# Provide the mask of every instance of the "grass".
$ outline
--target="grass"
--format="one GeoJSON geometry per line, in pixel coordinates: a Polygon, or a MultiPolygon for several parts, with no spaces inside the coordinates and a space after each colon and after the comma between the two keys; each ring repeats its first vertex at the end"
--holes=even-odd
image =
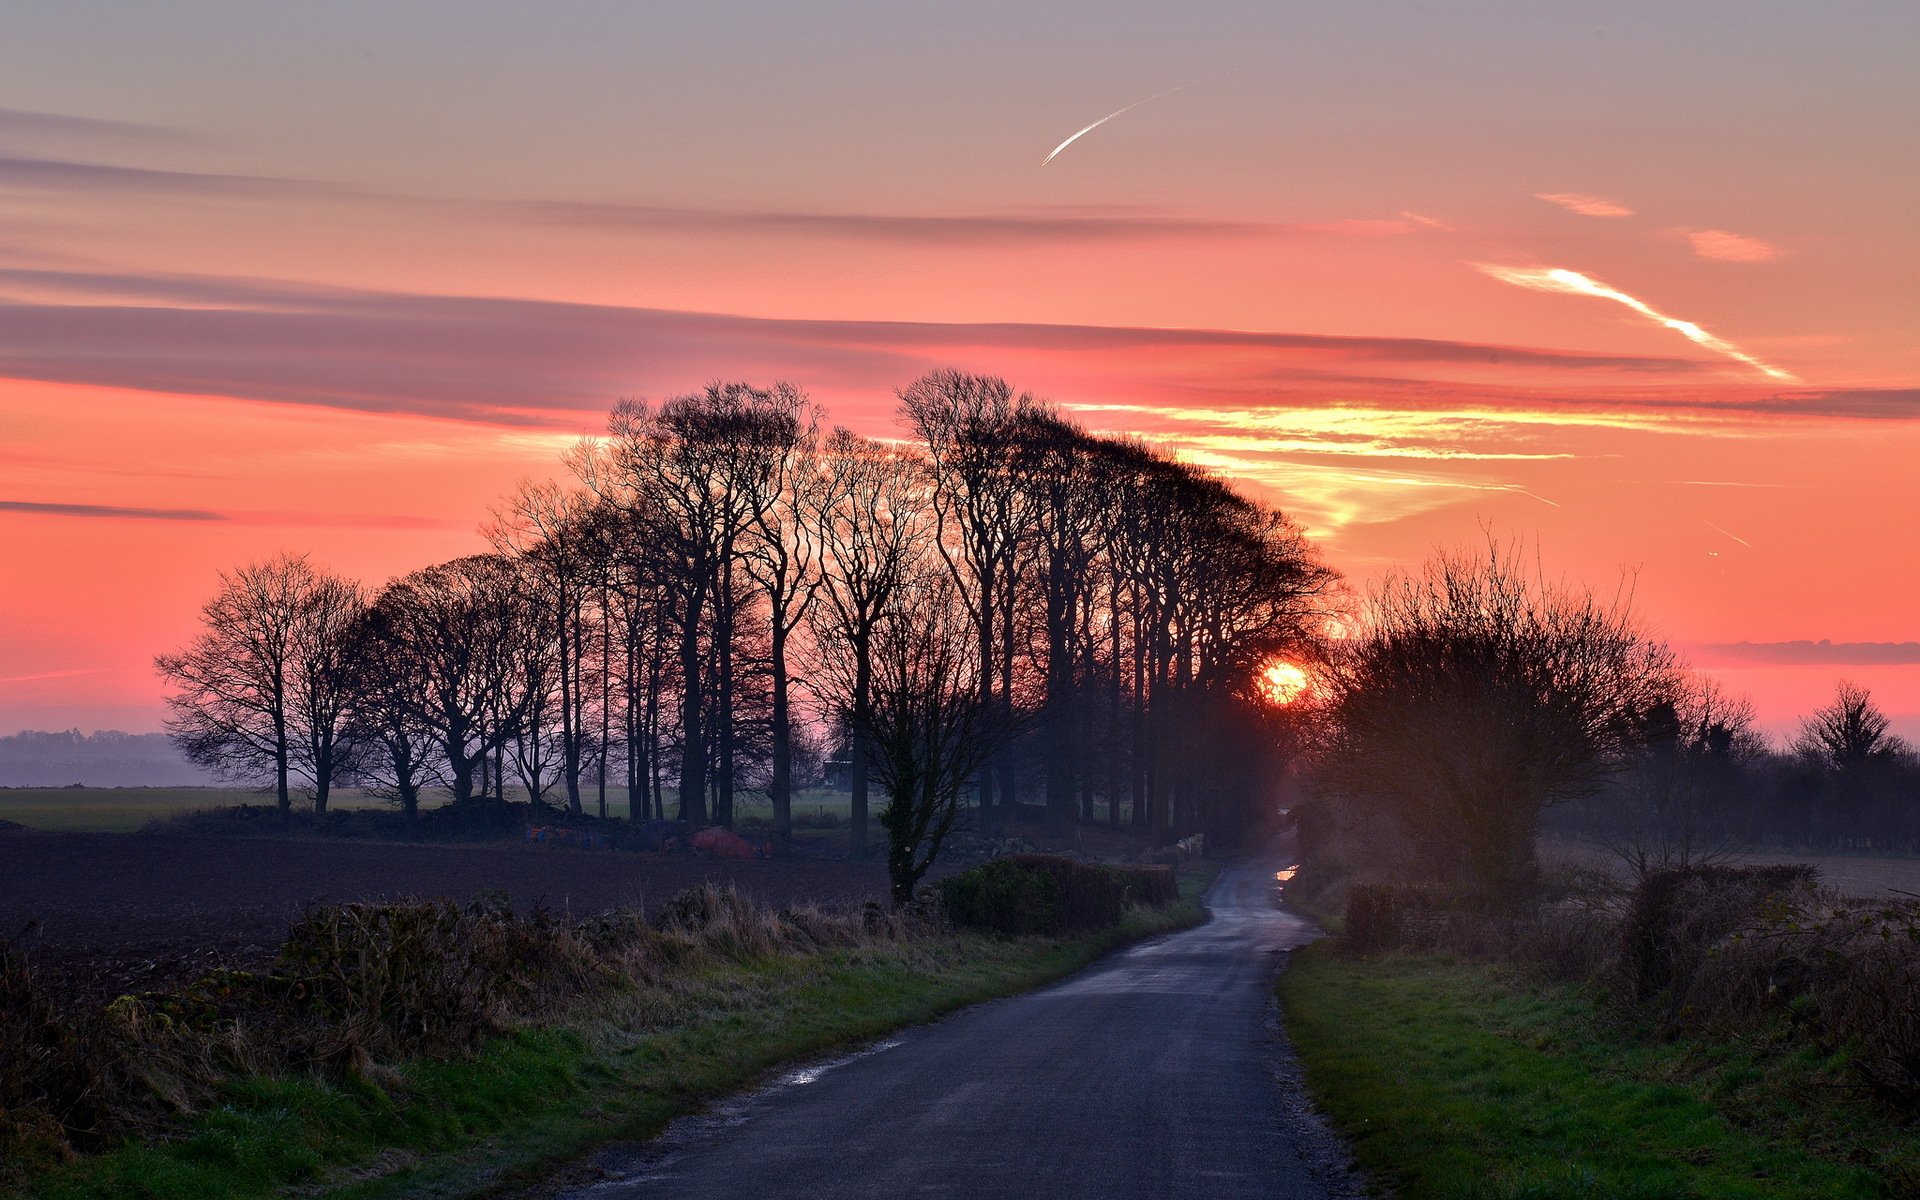
{"type": "Polygon", "coordinates": [[[1580,990],[1564,985],[1534,986],[1504,967],[1432,957],[1394,956],[1364,961],[1345,958],[1325,942],[1295,955],[1279,986],[1287,1023],[1317,1101],[1351,1140],[1362,1169],[1400,1195],[1445,1200],[1556,1200],[1563,1197],[1667,1198],[1878,1197],[1920,1194],[1920,1139],[1838,1093],[1838,1066],[1806,1052],[1775,1056],[1764,1046],[1703,1046],[1658,1042],[1617,1024],[1580,990]]]}
{"type": "Polygon", "coordinates": [[[494,1038],[469,1058],[408,1063],[385,1088],[309,1077],[246,1080],[231,1086],[223,1104],[198,1116],[177,1141],[129,1145],[40,1179],[29,1194],[47,1200],[235,1198],[276,1194],[293,1187],[306,1197],[464,1196],[539,1177],[556,1164],[606,1141],[650,1136],[671,1120],[781,1064],[867,1040],[979,1001],[1028,989],[1062,978],[1118,945],[1199,921],[1204,912],[1191,902],[1157,912],[1135,910],[1119,928],[1084,938],[1011,940],[962,935],[800,957],[775,956],[717,966],[686,984],[667,1013],[633,997],[603,996],[547,1025],[494,1038]]]}

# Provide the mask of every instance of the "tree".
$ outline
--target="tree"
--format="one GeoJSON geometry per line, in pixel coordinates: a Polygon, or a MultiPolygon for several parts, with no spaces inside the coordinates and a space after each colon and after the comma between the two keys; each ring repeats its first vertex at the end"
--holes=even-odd
{"type": "Polygon", "coordinates": [[[292,757],[298,771],[309,782],[316,814],[326,814],[332,786],[351,773],[357,748],[350,733],[355,698],[357,641],[369,600],[359,584],[339,577],[316,574],[301,600],[293,628],[289,706],[292,727],[298,740],[292,757]]]}
{"type": "Polygon", "coordinates": [[[756,445],[766,469],[746,474],[751,519],[744,566],[767,602],[770,685],[771,775],[768,792],[774,816],[776,844],[784,850],[792,840],[793,726],[791,694],[791,638],[806,617],[819,587],[819,545],[812,517],[826,482],[817,465],[819,410],[796,389],[783,386],[775,394],[789,405],[784,413],[776,411],[757,424],[756,445]]]}
{"type": "Polygon", "coordinates": [[[364,611],[354,638],[353,679],[348,727],[350,740],[360,749],[356,757],[357,776],[375,792],[397,803],[409,824],[418,819],[421,789],[434,773],[432,762],[435,745],[433,729],[422,720],[412,699],[414,688],[413,665],[392,624],[395,606],[384,594],[364,611]]]}
{"type": "Polygon", "coordinates": [[[1805,719],[1790,744],[1790,749],[1824,769],[1838,773],[1857,772],[1877,764],[1891,762],[1909,750],[1904,740],[1890,733],[1890,719],[1873,703],[1870,692],[1848,681],[1838,683],[1834,700],[1805,719]]]}
{"type": "MultiPolygon", "coordinates": [[[[593,635],[588,610],[604,557],[595,498],[585,490],[564,488],[555,483],[524,481],[505,507],[497,512],[489,536],[497,552],[517,554],[538,575],[540,586],[532,593],[545,603],[554,640],[552,662],[559,727],[559,766],[569,812],[578,816],[582,810],[580,780],[589,755],[586,670],[593,635]]],[[[538,736],[518,754],[530,791],[540,791],[542,738],[538,736]]]]}
{"type": "Polygon", "coordinates": [[[1846,680],[1838,683],[1834,700],[1804,720],[1789,748],[1812,771],[1819,805],[1813,817],[1828,828],[1818,831],[1825,841],[1837,840],[1872,846],[1898,837],[1911,805],[1899,778],[1912,762],[1912,752],[1906,741],[1890,732],[1890,719],[1873,703],[1870,692],[1846,680]]]}
{"type": "Polygon", "coordinates": [[[674,397],[656,407],[625,401],[614,410],[609,461],[601,479],[602,492],[634,520],[644,522],[672,596],[679,655],[681,698],[680,818],[699,825],[707,821],[706,787],[710,777],[717,784],[717,819],[731,823],[733,778],[733,640],[743,539],[757,518],[756,505],[769,500],[765,477],[773,469],[770,448],[786,441],[804,399],[788,384],[762,390],[742,383],[715,384],[698,393],[674,397]],[[708,683],[715,693],[709,725],[708,683]],[[711,748],[716,772],[710,776],[708,754],[711,748]]]}
{"type": "Polygon", "coordinates": [[[813,523],[822,561],[821,579],[823,603],[814,610],[813,630],[816,647],[836,660],[845,678],[838,718],[848,730],[850,741],[850,816],[852,853],[863,853],[866,845],[871,755],[868,744],[875,630],[894,602],[894,594],[927,547],[932,532],[926,519],[925,465],[907,453],[836,428],[820,454],[821,487],[811,495],[813,523]]]}
{"type": "Polygon", "coordinates": [[[284,555],[222,575],[220,590],[203,608],[205,631],[180,653],[156,656],[157,671],[178,692],[168,697],[170,736],[192,762],[235,778],[272,778],[277,804],[284,813],[291,807],[290,777],[301,776],[311,788],[318,811],[325,811],[329,789],[347,770],[341,736],[346,722],[351,635],[365,601],[355,584],[314,570],[304,556],[284,555]]]}
{"type": "MultiPolygon", "coordinates": [[[[973,621],[979,664],[977,684],[982,706],[1011,719],[1015,647],[1013,637],[1014,583],[1035,517],[1036,499],[1022,486],[1016,456],[1021,425],[1037,404],[1028,393],[1014,393],[1004,379],[943,370],[926,375],[900,392],[901,410],[926,446],[934,485],[929,496],[937,527],[936,543],[973,621]]],[[[1016,802],[1016,777],[1011,763],[999,763],[998,788],[1002,803],[1010,809],[1016,802]]],[[[984,769],[978,781],[982,814],[993,809],[994,782],[984,769]]]]}
{"type": "MultiPolygon", "coordinates": [[[[902,581],[874,629],[871,694],[858,728],[871,756],[872,772],[889,798],[878,819],[888,835],[888,864],[892,898],[896,906],[907,904],[959,820],[962,790],[1012,732],[1002,714],[982,703],[978,683],[979,659],[972,641],[973,624],[948,573],[924,567],[902,581]]],[[[847,681],[842,671],[840,694],[845,697],[847,681]]]]}
{"type": "Polygon", "coordinates": [[[435,740],[438,763],[457,804],[476,799],[476,784],[491,774],[495,794],[504,799],[503,762],[507,745],[522,727],[535,696],[524,667],[533,608],[525,593],[525,580],[510,559],[497,555],[474,555],[418,571],[388,585],[374,603],[375,619],[387,645],[381,652],[399,675],[394,701],[435,740]]]}
{"type": "Polygon", "coordinates": [[[1640,712],[1637,723],[1637,751],[1593,803],[1589,822],[1598,841],[1639,877],[1654,869],[1710,864],[1728,860],[1735,846],[1732,806],[1755,787],[1750,768],[1765,755],[1764,744],[1754,730],[1754,713],[1748,700],[1727,698],[1716,682],[1701,675],[1679,678],[1677,692],[1640,712]]]}
{"type": "Polygon", "coordinates": [[[1334,653],[1329,674],[1331,738],[1320,768],[1324,786],[1347,803],[1384,813],[1401,829],[1410,861],[1499,905],[1516,900],[1532,878],[1538,818],[1546,805],[1593,793],[1645,738],[1639,717],[1677,691],[1672,652],[1641,634],[1628,604],[1528,578],[1517,555],[1490,541],[1484,558],[1439,554],[1418,574],[1393,576],[1370,596],[1362,630],[1334,653]]]}

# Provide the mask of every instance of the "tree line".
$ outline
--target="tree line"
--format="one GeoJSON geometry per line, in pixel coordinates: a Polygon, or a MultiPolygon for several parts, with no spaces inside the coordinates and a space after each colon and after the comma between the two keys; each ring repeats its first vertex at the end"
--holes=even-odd
{"type": "Polygon", "coordinates": [[[1270,807],[1275,762],[1291,751],[1290,729],[1253,687],[1261,663],[1313,641],[1339,582],[1287,516],[1138,441],[1094,435],[999,378],[942,370],[899,391],[900,438],[877,440],[826,425],[826,414],[795,386],[724,383],[662,401],[617,404],[602,437],[583,440],[564,456],[565,479],[524,483],[493,514],[488,552],[426,567],[373,589],[288,554],[225,574],[192,644],[155,662],[171,689],[169,730],[192,761],[272,785],[282,809],[302,790],[323,813],[335,786],[369,786],[414,817],[428,788],[447,788],[456,804],[503,803],[513,785],[539,804],[606,816],[608,788],[624,788],[633,818],[733,825],[742,788],[766,792],[780,843],[791,837],[793,795],[828,756],[846,763],[853,850],[865,850],[873,815],[925,855],[953,827],[963,795],[989,823],[1031,805],[1057,829],[1098,820],[1160,838],[1207,830],[1230,835],[1270,807]]]}

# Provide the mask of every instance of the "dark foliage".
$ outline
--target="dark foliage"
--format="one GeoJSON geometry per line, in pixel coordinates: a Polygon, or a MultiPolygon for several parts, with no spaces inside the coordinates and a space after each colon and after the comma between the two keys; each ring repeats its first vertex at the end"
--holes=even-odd
{"type": "Polygon", "coordinates": [[[1119,923],[1129,905],[1165,906],[1179,899],[1177,885],[1171,868],[1092,865],[1062,857],[1045,855],[1019,855],[993,860],[940,881],[941,893],[951,920],[964,927],[984,929],[1011,936],[1060,933],[1105,928],[1119,923]]]}
{"type": "Polygon", "coordinates": [[[61,1017],[35,982],[21,951],[0,940],[0,1161],[23,1161],[62,1156],[77,1148],[96,1147],[115,1127],[109,1110],[112,1065],[89,1030],[61,1017]]]}
{"type": "Polygon", "coordinates": [[[1621,955],[1625,983],[1636,1000],[1644,1002],[1671,990],[1688,969],[1728,936],[1755,925],[1769,909],[1777,909],[1793,894],[1817,883],[1818,870],[1804,863],[1761,866],[1701,866],[1652,870],[1642,878],[1621,921],[1621,955]]]}

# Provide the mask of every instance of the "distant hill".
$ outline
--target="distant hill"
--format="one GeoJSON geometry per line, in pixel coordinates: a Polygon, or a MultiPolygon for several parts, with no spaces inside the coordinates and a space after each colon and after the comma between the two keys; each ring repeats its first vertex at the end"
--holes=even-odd
{"type": "Polygon", "coordinates": [[[0,736],[0,786],[25,787],[55,787],[77,784],[95,787],[161,786],[175,787],[219,784],[222,780],[188,762],[164,734],[131,734],[118,731],[100,731],[85,735],[76,730],[52,732],[26,731],[10,736],[0,736]]]}

